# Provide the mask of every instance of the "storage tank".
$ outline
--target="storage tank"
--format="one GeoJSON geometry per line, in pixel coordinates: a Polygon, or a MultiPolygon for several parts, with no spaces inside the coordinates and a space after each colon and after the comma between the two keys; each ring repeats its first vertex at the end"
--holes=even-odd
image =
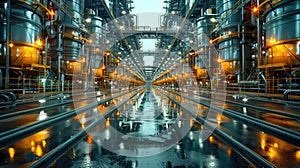
{"type": "Polygon", "coordinates": [[[212,46],[212,45],[208,43],[209,39],[207,39],[211,36],[212,28],[216,21],[217,17],[217,15],[215,14],[211,14],[209,15],[205,15],[197,19],[197,24],[198,44],[198,48],[196,61],[197,69],[197,77],[201,78],[205,78],[207,74],[207,69],[209,68],[210,62],[210,50],[212,46]]]}
{"type": "Polygon", "coordinates": [[[265,11],[266,21],[264,26],[266,37],[265,41],[266,41],[265,49],[267,58],[263,64],[271,64],[281,66],[287,65],[293,67],[297,66],[299,68],[300,64],[299,58],[300,54],[300,12],[299,14],[300,6],[300,1],[293,1],[284,1],[273,4],[272,8],[269,6],[267,6],[267,10],[265,11]]]}
{"type": "MultiPolygon", "coordinates": [[[[10,22],[10,38],[9,36],[10,44],[10,66],[27,66],[33,63],[38,63],[40,54],[40,50],[44,42],[41,38],[42,32],[42,15],[39,10],[30,5],[33,1],[11,1],[10,22]]],[[[8,19],[7,19],[5,14],[0,24],[0,46],[1,50],[0,55],[0,64],[3,65],[5,64],[6,48],[6,29],[8,19]]],[[[6,3],[0,3],[7,13],[7,8],[6,3]]]]}
{"type": "MultiPolygon", "coordinates": [[[[240,37],[238,36],[230,36],[226,37],[225,35],[229,35],[238,32],[238,25],[241,24],[241,13],[239,10],[237,13],[233,14],[228,18],[226,20],[221,26],[221,28],[220,32],[221,36],[224,36],[224,38],[220,39],[218,43],[219,50],[220,56],[222,60],[222,67],[224,70],[226,74],[235,74],[240,68],[240,60],[241,52],[240,41],[240,37]]],[[[217,3],[217,10],[220,16],[220,18],[226,18],[227,16],[227,12],[231,12],[231,10],[234,5],[237,1],[238,0],[218,0],[217,3]]]]}
{"type": "Polygon", "coordinates": [[[57,49],[59,49],[61,44],[61,46],[63,59],[67,61],[76,61],[80,59],[80,49],[82,48],[82,44],[83,44],[82,40],[77,37],[82,36],[83,33],[80,27],[80,23],[82,23],[83,22],[82,17],[83,19],[84,4],[84,0],[65,0],[63,1],[68,8],[67,12],[72,12],[72,15],[70,16],[62,12],[58,13],[60,15],[59,17],[59,21],[55,23],[56,25],[57,34],[51,41],[50,48],[49,52],[53,60],[57,60],[59,53],[58,55],[57,49]],[[60,34],[61,34],[61,36],[57,35],[60,34]]]}

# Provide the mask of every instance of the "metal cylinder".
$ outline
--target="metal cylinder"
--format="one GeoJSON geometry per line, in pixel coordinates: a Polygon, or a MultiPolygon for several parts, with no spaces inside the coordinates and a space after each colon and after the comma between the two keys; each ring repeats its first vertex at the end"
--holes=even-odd
{"type": "Polygon", "coordinates": [[[266,32],[266,43],[265,47],[268,58],[266,64],[271,64],[280,63],[286,65],[295,64],[299,64],[299,59],[300,49],[299,45],[300,43],[300,12],[299,14],[300,6],[300,1],[293,1],[284,1],[276,3],[269,7],[264,14],[266,17],[266,21],[264,25],[264,28],[266,32]]]}
{"type": "Polygon", "coordinates": [[[210,15],[205,15],[197,19],[197,25],[198,45],[199,49],[198,47],[196,62],[197,72],[197,77],[204,77],[206,76],[206,72],[210,67],[210,59],[211,61],[210,54],[210,48],[211,44],[209,43],[208,42],[208,35],[209,37],[212,31],[212,28],[216,21],[217,17],[217,15],[216,14],[212,14],[210,15]]]}
{"type": "MultiPolygon", "coordinates": [[[[33,63],[38,63],[40,53],[40,49],[42,46],[43,40],[41,39],[42,31],[42,20],[41,22],[42,14],[28,3],[24,3],[23,1],[11,1],[10,19],[4,18],[3,22],[0,25],[0,30],[1,36],[0,34],[1,51],[6,50],[3,48],[6,38],[7,38],[6,33],[6,25],[9,20],[10,26],[10,35],[9,39],[10,47],[10,66],[22,66],[30,65],[33,63]]],[[[1,62],[5,61],[2,61],[3,57],[1,57],[1,62]]],[[[3,54],[3,52],[0,53],[3,54]]]]}
{"type": "Polygon", "coordinates": [[[300,6],[300,1],[289,1],[289,2],[274,4],[273,7],[273,11],[271,7],[266,12],[266,22],[264,26],[266,33],[266,46],[268,46],[273,45],[270,43],[278,42],[282,41],[282,42],[291,40],[294,41],[299,41],[300,35],[300,12],[299,14],[300,6]]]}
{"type": "Polygon", "coordinates": [[[102,33],[102,25],[103,21],[102,18],[96,16],[92,16],[91,21],[92,19],[91,24],[91,33],[103,34],[102,33]]]}
{"type": "Polygon", "coordinates": [[[242,56],[244,56],[242,53],[241,37],[242,31],[241,33],[240,27],[242,20],[242,10],[237,11],[234,13],[232,13],[232,9],[233,11],[235,5],[238,0],[218,0],[217,3],[217,9],[221,19],[221,21],[224,20],[221,25],[221,30],[220,28],[219,32],[222,38],[219,39],[218,43],[219,51],[222,62],[222,69],[224,70],[225,74],[233,74],[233,75],[241,73],[243,71],[241,66],[242,56]]]}
{"type": "Polygon", "coordinates": [[[84,0],[64,0],[64,5],[68,6],[67,10],[68,14],[67,14],[63,12],[58,12],[60,20],[62,24],[61,26],[61,30],[58,30],[59,26],[57,24],[57,34],[62,34],[62,36],[58,36],[58,35],[52,39],[51,40],[49,53],[54,61],[57,60],[60,53],[58,50],[62,49],[62,52],[63,60],[70,61],[78,61],[80,58],[80,49],[82,48],[83,42],[80,38],[83,34],[80,25],[83,21],[84,4],[84,0]],[[59,38],[62,37],[62,39],[59,38]],[[61,48],[60,47],[61,44],[61,48]]]}
{"type": "Polygon", "coordinates": [[[198,19],[197,20],[197,30],[198,34],[201,33],[206,33],[210,32],[213,25],[215,24],[217,15],[205,15],[203,16],[198,19]]]}
{"type": "MultiPolygon", "coordinates": [[[[231,15],[230,17],[227,16],[227,12],[229,12],[237,1],[238,0],[218,0],[217,8],[221,18],[227,18],[225,22],[221,25],[221,35],[227,35],[238,32],[238,27],[240,23],[242,18],[241,17],[240,11],[231,15]]],[[[219,41],[219,45],[220,55],[224,61],[238,61],[241,55],[240,40],[238,36],[233,36],[231,37],[229,36],[224,38],[219,41]]]]}

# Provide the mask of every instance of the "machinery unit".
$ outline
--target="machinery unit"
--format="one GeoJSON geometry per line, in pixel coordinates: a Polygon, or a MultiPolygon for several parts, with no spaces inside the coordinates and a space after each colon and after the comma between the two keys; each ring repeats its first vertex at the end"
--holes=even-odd
{"type": "Polygon", "coordinates": [[[299,14],[300,6],[300,1],[280,1],[271,5],[267,5],[264,12],[265,20],[264,28],[265,34],[265,44],[263,54],[261,59],[259,68],[263,68],[265,71],[265,75],[267,78],[267,82],[268,90],[278,90],[288,88],[292,89],[295,88],[299,88],[299,84],[300,70],[300,19],[299,21],[300,13],[299,14]]]}
{"type": "Polygon", "coordinates": [[[221,35],[217,38],[220,55],[220,62],[225,73],[229,77],[227,77],[230,82],[239,82],[245,80],[247,75],[249,75],[251,57],[250,44],[247,45],[247,41],[252,37],[246,34],[251,34],[249,26],[245,22],[247,11],[244,7],[238,9],[236,4],[240,1],[236,0],[217,0],[217,10],[220,18],[219,23],[216,28],[218,28],[217,32],[221,35]]]}
{"type": "MultiPolygon", "coordinates": [[[[44,41],[42,38],[42,13],[29,3],[32,2],[16,1],[11,1],[10,18],[7,18],[7,15],[2,15],[0,26],[0,58],[0,62],[1,66],[5,65],[7,32],[7,24],[10,24],[10,27],[8,40],[10,49],[9,54],[10,59],[9,65],[12,66],[19,66],[17,67],[28,66],[41,62],[40,58],[43,46],[44,41]]],[[[6,7],[7,3],[1,3],[2,6],[6,13],[10,10],[6,7]]]]}

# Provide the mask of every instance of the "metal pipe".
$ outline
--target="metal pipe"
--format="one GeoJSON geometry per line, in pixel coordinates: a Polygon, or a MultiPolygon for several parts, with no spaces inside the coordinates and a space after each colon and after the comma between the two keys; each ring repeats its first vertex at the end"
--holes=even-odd
{"type": "Polygon", "coordinates": [[[58,66],[57,64],[58,74],[58,92],[60,92],[61,74],[61,56],[62,58],[61,54],[62,48],[61,49],[62,45],[62,29],[61,31],[62,25],[59,25],[58,28],[58,48],[57,50],[58,58],[57,62],[58,66]]]}
{"type": "Polygon", "coordinates": [[[48,153],[42,157],[37,161],[31,165],[30,166],[30,167],[35,168],[41,167],[45,167],[49,166],[49,165],[60,157],[64,155],[69,151],[67,150],[71,148],[74,146],[80,141],[87,136],[87,132],[89,132],[96,127],[104,123],[107,118],[112,114],[116,112],[117,112],[118,108],[122,107],[125,104],[132,98],[136,96],[140,91],[139,89],[137,92],[133,93],[130,97],[123,101],[119,103],[118,104],[117,106],[111,109],[105,114],[104,114],[102,118],[94,122],[93,122],[84,129],[79,132],[66,141],[59,145],[48,153]]]}
{"type": "MultiPolygon", "coordinates": [[[[257,52],[258,56],[258,66],[262,65],[261,64],[262,48],[262,31],[261,33],[262,29],[262,25],[260,16],[258,13],[257,22],[257,46],[258,54],[257,52]]],[[[260,0],[257,0],[257,2],[256,6],[259,6],[260,2],[260,0]]]]}
{"type": "MultiPolygon", "coordinates": [[[[241,24],[242,28],[242,56],[241,65],[242,63],[241,68],[241,80],[244,81],[245,79],[245,55],[246,57],[245,52],[246,52],[245,47],[245,25],[243,24],[245,19],[245,15],[244,11],[245,13],[244,9],[245,11],[244,5],[243,6],[241,10],[242,20],[242,26],[241,24]]],[[[245,4],[244,3],[244,0],[242,0],[242,4],[245,4]]]]}
{"type": "Polygon", "coordinates": [[[5,90],[6,90],[10,87],[8,86],[9,80],[9,67],[10,57],[9,59],[10,55],[10,45],[9,47],[10,39],[10,13],[11,7],[10,0],[8,0],[7,3],[7,9],[6,22],[7,26],[6,31],[6,66],[5,70],[6,68],[5,81],[5,90]]]}
{"type": "MultiPolygon", "coordinates": [[[[213,130],[213,134],[217,136],[222,141],[230,146],[250,163],[258,167],[268,167],[272,168],[275,166],[274,165],[256,153],[254,152],[246,146],[241,143],[224,132],[217,127],[214,126],[214,124],[204,120],[204,119],[193,112],[176,100],[170,96],[164,93],[164,95],[177,105],[180,106],[181,110],[188,113],[202,125],[205,125],[208,129],[209,130],[213,130]]],[[[159,90],[160,94],[161,93],[163,91],[159,90]]]]}

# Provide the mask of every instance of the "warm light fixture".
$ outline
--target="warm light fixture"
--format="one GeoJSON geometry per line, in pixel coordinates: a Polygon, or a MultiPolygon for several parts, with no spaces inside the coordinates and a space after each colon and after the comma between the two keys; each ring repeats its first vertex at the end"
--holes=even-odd
{"type": "Polygon", "coordinates": [[[221,57],[220,59],[219,57],[217,61],[219,62],[217,63],[219,63],[223,62],[222,61],[221,57]]]}
{"type": "Polygon", "coordinates": [[[253,7],[253,12],[256,13],[260,10],[259,9],[258,7],[253,7]]]}
{"type": "Polygon", "coordinates": [[[10,47],[12,48],[14,45],[13,43],[10,43],[9,46],[10,47]]]}
{"type": "Polygon", "coordinates": [[[211,18],[210,21],[214,23],[217,21],[216,18],[211,18]]]}
{"type": "Polygon", "coordinates": [[[271,44],[273,44],[277,41],[276,40],[275,38],[271,38],[270,41],[271,44]]]}
{"type": "Polygon", "coordinates": [[[43,45],[42,41],[39,39],[38,40],[37,39],[35,43],[37,44],[35,45],[42,46],[43,45]]]}
{"type": "Polygon", "coordinates": [[[49,12],[50,17],[51,16],[54,16],[55,14],[54,10],[52,8],[49,12]]]}
{"type": "Polygon", "coordinates": [[[88,23],[89,23],[93,20],[91,18],[87,18],[84,20],[88,23]]]}

